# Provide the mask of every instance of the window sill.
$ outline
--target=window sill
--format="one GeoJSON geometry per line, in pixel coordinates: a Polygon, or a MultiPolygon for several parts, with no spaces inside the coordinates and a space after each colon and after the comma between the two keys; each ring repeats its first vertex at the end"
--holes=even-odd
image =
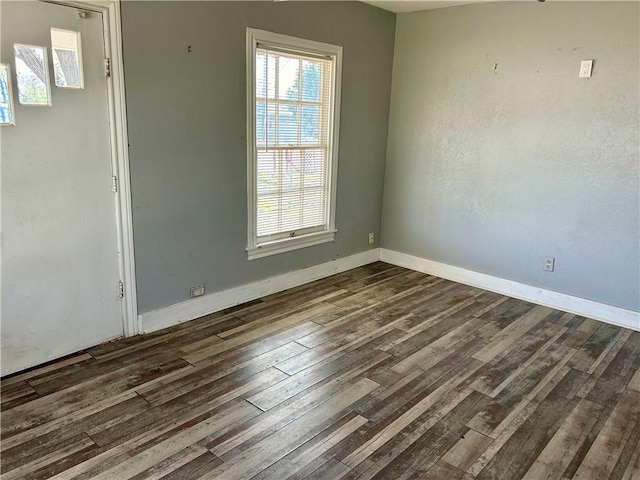
{"type": "Polygon", "coordinates": [[[337,230],[334,229],[313,233],[298,237],[287,238],[270,242],[266,242],[256,246],[247,247],[248,259],[251,260],[299,249],[325,243],[334,241],[337,230]]]}

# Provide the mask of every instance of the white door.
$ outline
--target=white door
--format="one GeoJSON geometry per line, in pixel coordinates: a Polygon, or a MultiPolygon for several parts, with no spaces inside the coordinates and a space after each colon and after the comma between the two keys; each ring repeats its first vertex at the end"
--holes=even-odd
{"type": "Polygon", "coordinates": [[[0,5],[1,39],[1,63],[9,65],[12,91],[14,126],[0,126],[2,234],[1,339],[2,376],[33,366],[122,335],[123,319],[118,287],[119,264],[114,193],[112,189],[112,168],[102,14],[65,6],[32,1],[2,1],[0,5]]]}

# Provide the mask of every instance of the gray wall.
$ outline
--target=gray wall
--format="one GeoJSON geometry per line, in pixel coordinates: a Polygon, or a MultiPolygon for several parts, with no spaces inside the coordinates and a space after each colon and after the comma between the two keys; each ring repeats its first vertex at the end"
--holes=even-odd
{"type": "Polygon", "coordinates": [[[133,202],[135,247],[139,309],[141,313],[186,300],[191,286],[205,284],[209,293],[378,247],[368,245],[368,232],[380,233],[382,199],[395,23],[395,15],[357,2],[133,2],[122,2],[123,37],[133,202]],[[344,46],[340,144],[336,219],[338,231],[335,242],[251,261],[246,260],[247,224],[245,34],[248,26],[344,46]]]}
{"type": "Polygon", "coordinates": [[[520,282],[638,311],[640,294],[639,187],[639,4],[635,2],[608,3],[580,2],[523,2],[473,5],[398,15],[383,213],[383,247],[520,282]],[[592,79],[578,79],[580,59],[595,59],[592,79]],[[544,256],[556,257],[556,272],[543,272],[544,256]]]}

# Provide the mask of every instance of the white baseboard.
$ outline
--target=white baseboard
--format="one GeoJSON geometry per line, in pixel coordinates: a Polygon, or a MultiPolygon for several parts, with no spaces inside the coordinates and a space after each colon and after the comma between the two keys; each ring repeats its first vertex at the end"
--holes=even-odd
{"type": "Polygon", "coordinates": [[[243,303],[323,278],[361,266],[378,261],[380,254],[377,248],[346,257],[287,273],[271,277],[258,281],[210,294],[139,315],[139,325],[142,333],[147,333],[171,326],[222,310],[243,303]]]}
{"type": "Polygon", "coordinates": [[[339,259],[210,294],[139,315],[139,324],[141,333],[147,333],[171,326],[222,310],[243,303],[339,273],[380,260],[388,263],[512,297],[631,329],[640,331],[640,313],[625,309],[484,274],[415,256],[383,248],[370,250],[339,259]]]}
{"type": "Polygon", "coordinates": [[[633,311],[569,295],[516,282],[415,256],[381,248],[379,253],[381,261],[479,288],[549,307],[587,317],[634,330],[640,330],[640,313],[633,311]]]}

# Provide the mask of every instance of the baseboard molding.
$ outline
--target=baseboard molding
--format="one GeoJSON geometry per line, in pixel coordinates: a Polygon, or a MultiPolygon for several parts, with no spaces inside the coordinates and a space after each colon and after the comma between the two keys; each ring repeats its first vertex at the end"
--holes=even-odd
{"type": "Polygon", "coordinates": [[[380,260],[391,264],[465,284],[545,306],[591,318],[619,326],[640,331],[640,313],[633,311],[569,295],[516,282],[415,256],[387,249],[380,248],[380,260]]]}
{"type": "Polygon", "coordinates": [[[321,264],[221,291],[139,315],[139,326],[141,333],[149,333],[206,315],[243,303],[371,263],[381,261],[494,292],[627,328],[640,331],[640,313],[561,293],[536,287],[395,251],[381,248],[370,250],[321,264]]]}
{"type": "Polygon", "coordinates": [[[378,248],[287,273],[271,277],[258,281],[210,294],[139,315],[139,325],[142,333],[147,333],[188,321],[243,303],[339,273],[371,263],[378,261],[380,255],[378,248]]]}

